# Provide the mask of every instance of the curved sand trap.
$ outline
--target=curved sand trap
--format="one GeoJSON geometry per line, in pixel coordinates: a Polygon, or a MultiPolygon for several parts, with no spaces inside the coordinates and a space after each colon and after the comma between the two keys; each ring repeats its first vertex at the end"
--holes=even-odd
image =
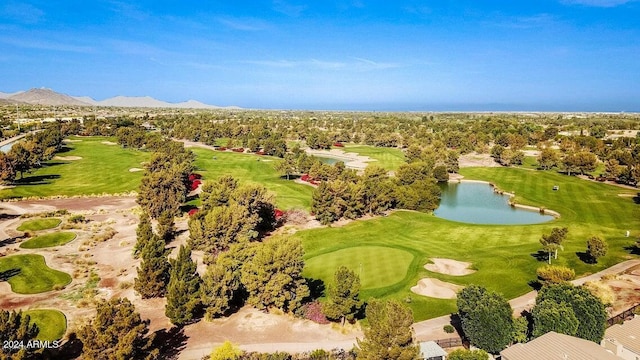
{"type": "Polygon", "coordinates": [[[52,159],[57,160],[68,161],[81,160],[82,158],[83,157],[75,156],[56,156],[52,159]]]}
{"type": "Polygon", "coordinates": [[[430,271],[443,274],[455,276],[461,276],[470,274],[475,272],[475,270],[469,269],[472,263],[458,261],[450,259],[440,258],[431,258],[432,263],[425,265],[425,268],[430,271]]]}
{"type": "Polygon", "coordinates": [[[117,143],[109,141],[103,141],[100,143],[107,145],[118,145],[117,143]]]}
{"type": "Polygon", "coordinates": [[[131,168],[130,167],[129,172],[137,172],[142,171],[145,169],[137,168],[131,168]]]}
{"type": "Polygon", "coordinates": [[[456,299],[456,294],[464,288],[463,286],[457,285],[450,283],[444,282],[440,280],[431,278],[424,278],[419,280],[417,285],[411,288],[411,291],[419,295],[435,298],[444,299],[456,299]]]}

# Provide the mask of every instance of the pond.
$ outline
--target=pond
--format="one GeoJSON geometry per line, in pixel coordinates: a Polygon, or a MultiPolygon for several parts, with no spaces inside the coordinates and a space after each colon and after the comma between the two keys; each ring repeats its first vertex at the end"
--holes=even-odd
{"type": "Polygon", "coordinates": [[[0,147],[0,151],[6,153],[8,153],[12,147],[16,142],[16,141],[12,142],[11,142],[0,147]]]}
{"type": "Polygon", "coordinates": [[[344,162],[345,161],[334,158],[328,157],[316,156],[314,155],[315,158],[319,160],[323,163],[331,165],[337,164],[335,163],[342,161],[344,162]]]}
{"type": "Polygon", "coordinates": [[[492,186],[488,183],[474,182],[462,182],[460,183],[441,183],[442,196],[439,207],[434,212],[436,216],[449,220],[467,223],[480,224],[500,224],[505,225],[514,224],[534,224],[546,222],[555,219],[550,215],[544,215],[536,211],[509,206],[509,195],[502,195],[495,193],[492,186]]]}

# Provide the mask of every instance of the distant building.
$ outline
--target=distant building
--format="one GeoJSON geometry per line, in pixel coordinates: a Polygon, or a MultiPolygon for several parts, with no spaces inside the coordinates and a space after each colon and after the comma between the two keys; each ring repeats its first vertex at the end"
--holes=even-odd
{"type": "Polygon", "coordinates": [[[605,331],[605,336],[601,343],[603,347],[617,355],[619,357],[626,360],[640,360],[640,316],[636,316],[631,320],[626,321],[622,324],[617,324],[612,326],[605,331]]]}
{"type": "Polygon", "coordinates": [[[611,360],[620,360],[621,358],[594,342],[571,336],[554,332],[550,332],[526,343],[522,344],[518,343],[511,346],[504,350],[500,354],[503,360],[611,360]]]}
{"type": "Polygon", "coordinates": [[[432,341],[425,342],[420,342],[420,360],[445,360],[447,355],[446,351],[443,350],[436,342],[432,341]]]}

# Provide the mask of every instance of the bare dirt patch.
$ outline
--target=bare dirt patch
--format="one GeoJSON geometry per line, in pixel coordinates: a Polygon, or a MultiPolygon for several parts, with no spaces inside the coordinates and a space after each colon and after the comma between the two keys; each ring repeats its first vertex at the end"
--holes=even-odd
{"type": "Polygon", "coordinates": [[[440,280],[432,278],[424,278],[419,280],[417,285],[411,288],[411,291],[415,293],[420,295],[434,298],[445,299],[455,299],[458,292],[465,288],[462,286],[450,283],[444,282],[440,280]]]}
{"type": "Polygon", "coordinates": [[[130,167],[129,172],[137,172],[144,171],[144,169],[140,168],[131,168],[130,167]]]}
{"type": "Polygon", "coordinates": [[[82,158],[83,157],[75,156],[54,156],[54,160],[68,161],[72,161],[81,160],[82,158]]]}
{"type": "Polygon", "coordinates": [[[500,167],[501,165],[496,162],[489,154],[478,154],[480,153],[473,153],[465,154],[460,156],[459,161],[459,167],[463,168],[464,167],[500,167]]]}
{"type": "Polygon", "coordinates": [[[376,159],[372,159],[367,156],[363,156],[356,153],[349,153],[339,149],[324,150],[320,150],[306,149],[306,153],[310,155],[331,158],[339,160],[344,162],[346,167],[358,170],[364,170],[368,164],[368,162],[377,161],[376,159]]]}
{"type": "Polygon", "coordinates": [[[118,145],[117,143],[109,141],[103,141],[100,143],[107,145],[118,145]]]}
{"type": "Polygon", "coordinates": [[[440,258],[431,258],[430,260],[434,262],[424,266],[427,270],[438,273],[449,275],[458,276],[462,276],[470,274],[475,272],[475,270],[468,268],[472,265],[471,263],[454,260],[450,259],[440,258]]]}

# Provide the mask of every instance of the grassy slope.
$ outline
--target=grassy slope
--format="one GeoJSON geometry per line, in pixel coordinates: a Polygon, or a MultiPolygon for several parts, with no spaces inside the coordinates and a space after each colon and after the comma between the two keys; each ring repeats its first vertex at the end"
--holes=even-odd
{"type": "Polygon", "coordinates": [[[388,170],[395,170],[405,162],[404,154],[399,148],[386,148],[363,145],[346,144],[344,148],[340,148],[347,152],[353,152],[363,156],[367,156],[378,161],[369,162],[369,164],[376,164],[388,170]]]}
{"type": "MultiPolygon", "coordinates": [[[[535,269],[545,263],[534,256],[540,248],[539,240],[542,234],[557,226],[568,226],[569,234],[563,250],[553,263],[571,266],[579,275],[595,272],[631,257],[630,252],[625,248],[634,242],[633,238],[623,237],[626,230],[640,228],[640,206],[634,204],[630,198],[617,196],[621,193],[635,193],[615,187],[548,172],[532,172],[520,169],[496,168],[473,168],[460,171],[468,178],[490,180],[504,190],[516,192],[518,202],[544,207],[561,212],[562,218],[545,224],[496,226],[492,225],[474,225],[451,222],[427,214],[399,211],[387,217],[355,222],[340,228],[323,228],[300,232],[295,235],[302,238],[307,259],[312,263],[314,257],[335,250],[359,246],[388,246],[412,252],[416,258],[403,282],[370,294],[380,297],[389,297],[410,301],[417,321],[455,311],[455,301],[432,299],[412,294],[409,289],[422,277],[433,277],[446,281],[463,285],[475,283],[500,292],[510,299],[531,290],[528,283],[535,279],[535,269]],[[422,267],[432,257],[442,257],[471,262],[477,272],[467,276],[457,277],[431,273],[422,267]],[[610,244],[609,254],[596,265],[582,263],[576,252],[584,252],[586,239],[593,235],[603,236],[610,244]],[[551,191],[553,185],[560,185],[560,191],[551,191]]],[[[319,277],[315,272],[309,271],[308,276],[319,277]]],[[[380,259],[385,256],[385,252],[379,252],[380,259]]]]}
{"type": "Polygon", "coordinates": [[[24,311],[24,314],[29,315],[32,323],[35,323],[40,330],[36,339],[43,341],[52,341],[60,339],[63,337],[67,327],[67,320],[65,314],[57,310],[45,309],[38,309],[34,310],[30,310],[24,311]]]}
{"type": "Polygon", "coordinates": [[[274,166],[280,159],[272,157],[209,150],[196,148],[191,149],[197,156],[195,163],[198,172],[202,174],[206,180],[212,180],[224,175],[231,175],[241,181],[249,181],[261,184],[276,194],[276,205],[282,209],[299,208],[310,209],[312,187],[281,178],[279,173],[275,171],[274,166]]]}
{"type": "Polygon", "coordinates": [[[57,218],[47,218],[43,219],[39,219],[29,220],[22,223],[16,230],[23,231],[36,231],[55,228],[61,223],[61,219],[57,218]]]}
{"type": "Polygon", "coordinates": [[[76,234],[72,232],[55,232],[35,237],[24,242],[20,244],[20,248],[30,249],[43,248],[56,246],[63,245],[70,242],[76,238],[76,234]]]}
{"type": "Polygon", "coordinates": [[[122,193],[136,190],[142,177],[142,172],[130,172],[129,168],[142,168],[141,163],[149,159],[150,153],[140,151],[124,149],[117,145],[110,145],[102,144],[103,141],[114,141],[114,138],[94,137],[72,137],[71,140],[83,140],[79,142],[66,143],[65,147],[69,150],[58,154],[62,156],[79,156],[83,159],[70,161],[53,160],[45,163],[43,167],[25,175],[24,180],[19,180],[16,188],[0,190],[0,199],[36,196],[69,195],[83,195],[109,193],[122,193]]]}
{"type": "Polygon", "coordinates": [[[9,277],[8,281],[13,291],[17,293],[26,294],[32,294],[44,292],[52,290],[56,285],[63,286],[69,284],[72,280],[69,274],[49,268],[46,264],[43,256],[39,255],[28,254],[26,255],[14,255],[0,258],[0,275],[19,270],[17,274],[9,277]]]}

